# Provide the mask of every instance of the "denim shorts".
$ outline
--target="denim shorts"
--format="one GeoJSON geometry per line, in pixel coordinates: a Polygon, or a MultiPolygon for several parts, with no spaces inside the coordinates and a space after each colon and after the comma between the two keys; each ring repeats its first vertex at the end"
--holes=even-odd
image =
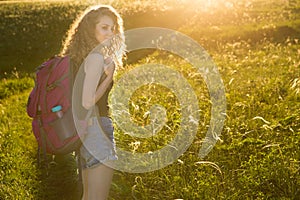
{"type": "Polygon", "coordinates": [[[91,168],[96,166],[100,164],[103,164],[108,161],[117,160],[116,149],[114,138],[114,129],[112,124],[112,120],[108,117],[99,117],[101,118],[94,117],[90,117],[89,124],[88,128],[87,133],[83,140],[83,144],[80,149],[80,163],[83,169],[87,168],[91,168]]]}

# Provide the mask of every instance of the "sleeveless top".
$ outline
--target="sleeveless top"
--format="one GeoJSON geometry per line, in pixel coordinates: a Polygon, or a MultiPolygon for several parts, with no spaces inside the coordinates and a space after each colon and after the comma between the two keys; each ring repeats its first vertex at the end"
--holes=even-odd
{"type": "MultiPolygon", "coordinates": [[[[109,92],[111,91],[113,84],[113,82],[111,82],[107,89],[100,99],[96,102],[96,104],[99,110],[99,114],[100,116],[109,117],[109,109],[108,100],[109,92]]],[[[103,71],[103,74],[99,82],[99,85],[103,82],[106,77],[107,77],[105,73],[103,71]]]]}

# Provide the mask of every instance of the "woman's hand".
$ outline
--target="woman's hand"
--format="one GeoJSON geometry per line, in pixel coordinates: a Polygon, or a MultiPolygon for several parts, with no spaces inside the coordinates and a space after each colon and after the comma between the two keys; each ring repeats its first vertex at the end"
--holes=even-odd
{"type": "Polygon", "coordinates": [[[115,69],[115,64],[110,57],[108,59],[107,57],[104,61],[104,72],[107,76],[111,76],[112,77],[114,73],[115,69]]]}

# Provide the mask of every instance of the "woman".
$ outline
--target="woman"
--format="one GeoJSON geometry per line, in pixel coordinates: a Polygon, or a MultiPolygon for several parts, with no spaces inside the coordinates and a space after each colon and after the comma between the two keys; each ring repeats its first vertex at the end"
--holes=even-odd
{"type": "Polygon", "coordinates": [[[112,122],[109,117],[108,102],[108,94],[112,87],[115,68],[122,65],[122,57],[124,53],[124,44],[123,23],[119,14],[110,6],[103,6],[92,7],[86,10],[74,23],[69,32],[63,48],[62,55],[69,55],[71,60],[73,72],[76,76],[73,92],[80,94],[77,99],[80,103],[80,107],[82,111],[78,112],[79,118],[87,115],[88,111],[95,107],[100,116],[98,119],[94,113],[88,120],[88,132],[84,139],[80,152],[82,170],[83,190],[83,200],[103,199],[107,199],[113,175],[113,170],[104,164],[104,162],[117,159],[115,153],[112,122]],[[78,77],[82,77],[77,82],[78,77]]]}

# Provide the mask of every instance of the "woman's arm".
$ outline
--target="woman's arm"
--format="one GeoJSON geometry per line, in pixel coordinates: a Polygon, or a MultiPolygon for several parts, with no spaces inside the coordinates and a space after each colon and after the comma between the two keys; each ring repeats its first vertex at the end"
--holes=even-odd
{"type": "MultiPolygon", "coordinates": [[[[85,61],[85,73],[86,73],[83,85],[82,102],[84,108],[88,109],[94,105],[102,96],[105,92],[110,84],[113,78],[113,71],[111,72],[107,72],[107,67],[104,71],[104,59],[102,55],[98,54],[89,54],[85,61]],[[98,83],[103,73],[104,72],[108,75],[107,76],[98,87],[98,83]]],[[[111,68],[111,66],[108,67],[111,68]]]]}

